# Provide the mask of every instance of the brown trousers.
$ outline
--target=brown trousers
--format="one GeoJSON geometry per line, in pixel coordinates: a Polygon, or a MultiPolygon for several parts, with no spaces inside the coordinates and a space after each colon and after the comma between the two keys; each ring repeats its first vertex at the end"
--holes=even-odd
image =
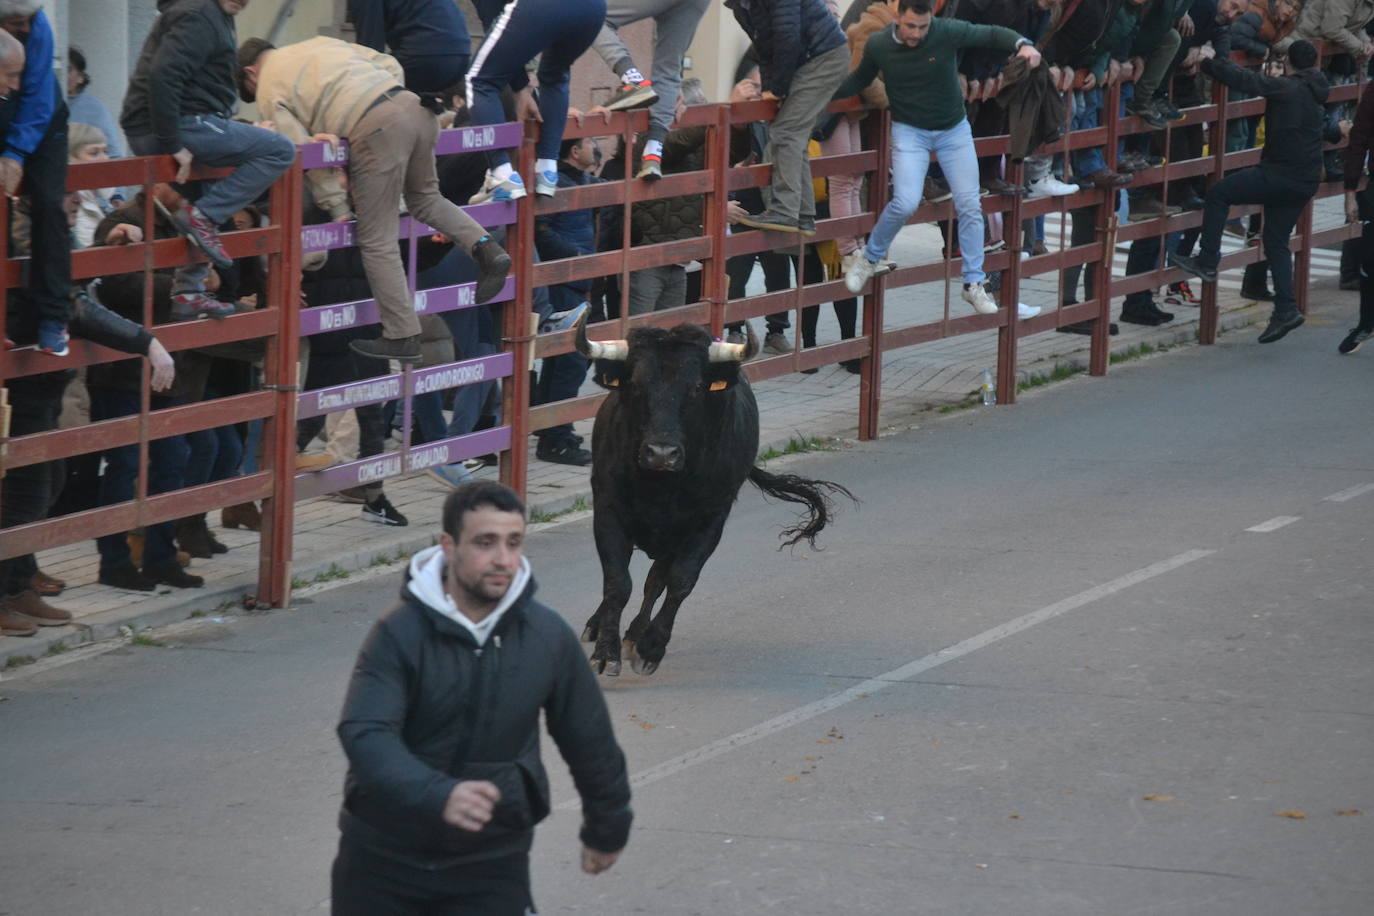
{"type": "Polygon", "coordinates": [[[410,92],[402,92],[379,103],[366,112],[347,138],[350,146],[348,176],[357,219],[356,238],[370,286],[378,306],[385,338],[404,338],[421,334],[398,242],[400,201],[403,195],[410,214],[451,239],[466,253],[487,233],[483,227],[440,194],[434,152],[438,129],[437,118],[410,92]]]}

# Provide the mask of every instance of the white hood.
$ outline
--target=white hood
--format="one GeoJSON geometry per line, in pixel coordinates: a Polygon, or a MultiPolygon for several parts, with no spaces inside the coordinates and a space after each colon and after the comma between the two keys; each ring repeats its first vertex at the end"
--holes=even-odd
{"type": "Polygon", "coordinates": [[[479,646],[483,646],[499,621],[525,590],[531,578],[531,569],[527,558],[522,556],[520,566],[505,595],[495,609],[479,623],[474,623],[462,613],[446,591],[444,584],[445,558],[441,547],[437,545],[421,551],[412,557],[409,567],[410,578],[406,589],[412,596],[463,627],[470,632],[479,646]]]}

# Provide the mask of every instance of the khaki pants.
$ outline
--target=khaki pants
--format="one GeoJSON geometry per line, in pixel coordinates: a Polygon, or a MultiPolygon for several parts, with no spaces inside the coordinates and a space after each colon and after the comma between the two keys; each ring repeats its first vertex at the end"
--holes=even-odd
{"type": "Polygon", "coordinates": [[[404,92],[378,103],[365,113],[348,137],[350,147],[349,182],[357,218],[356,236],[367,277],[380,312],[384,338],[406,338],[421,333],[398,244],[399,222],[398,201],[403,195],[410,214],[450,238],[466,253],[487,233],[483,227],[439,193],[434,150],[439,125],[434,115],[420,105],[414,93],[404,92]]]}

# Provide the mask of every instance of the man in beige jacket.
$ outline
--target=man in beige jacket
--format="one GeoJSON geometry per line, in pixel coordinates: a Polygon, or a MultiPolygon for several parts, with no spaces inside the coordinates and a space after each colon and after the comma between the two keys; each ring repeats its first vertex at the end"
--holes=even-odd
{"type": "Polygon", "coordinates": [[[480,270],[475,299],[480,304],[500,292],[512,263],[508,255],[480,224],[440,195],[433,154],[439,126],[435,115],[421,105],[418,96],[404,89],[402,68],[394,58],[368,48],[327,37],[318,37],[279,48],[259,38],[249,39],[239,47],[239,92],[244,101],[257,101],[260,114],[294,142],[349,140],[348,191],[331,169],[312,170],[307,176],[317,204],[337,220],[346,220],[356,211],[356,238],[382,320],[383,338],[350,342],[354,350],[370,357],[415,362],[421,358],[420,330],[398,245],[399,215],[397,202],[403,195],[410,214],[451,239],[472,257],[480,270]]]}

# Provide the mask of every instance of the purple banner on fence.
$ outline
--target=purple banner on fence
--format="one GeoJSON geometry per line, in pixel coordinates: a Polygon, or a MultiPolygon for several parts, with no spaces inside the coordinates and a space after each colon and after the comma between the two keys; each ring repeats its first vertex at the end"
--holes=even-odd
{"type": "MultiPolygon", "coordinates": [[[[437,140],[435,150],[436,155],[477,152],[519,146],[523,139],[523,125],[516,123],[459,128],[441,131],[437,140]]],[[[307,170],[328,167],[341,167],[348,163],[348,149],[346,140],[336,149],[323,142],[303,144],[299,147],[302,159],[302,167],[307,170]]]]}
{"type": "MultiPolygon", "coordinates": [[[[352,247],[356,245],[355,221],[348,221],[314,224],[303,227],[301,231],[301,244],[303,253],[352,247]]],[[[462,207],[464,211],[483,227],[490,228],[508,225],[516,221],[517,211],[515,202],[490,202],[462,207]]],[[[420,221],[405,216],[400,220],[398,238],[405,239],[434,234],[436,230],[420,221]]]]}
{"type": "Polygon", "coordinates": [[[456,463],[470,457],[509,449],[511,440],[510,427],[500,427],[416,446],[407,452],[396,452],[375,456],[326,469],[322,471],[297,474],[295,478],[295,500],[300,501],[344,489],[378,483],[386,479],[444,464],[456,463]]]}
{"type": "MultiPolygon", "coordinates": [[[[304,309],[300,313],[300,335],[304,337],[330,331],[366,326],[380,323],[379,311],[373,299],[304,309]]],[[[417,314],[435,314],[474,306],[476,283],[468,283],[414,292],[413,304],[417,314]]],[[[497,304],[514,298],[514,281],[509,277],[500,292],[485,304],[497,304]]]]}
{"type": "MultiPolygon", "coordinates": [[[[299,395],[297,417],[301,419],[351,408],[380,403],[401,397],[403,389],[403,377],[400,373],[306,392],[299,395]]],[[[408,393],[414,395],[449,389],[511,375],[514,356],[507,352],[489,356],[449,363],[412,372],[408,393]]]]}

